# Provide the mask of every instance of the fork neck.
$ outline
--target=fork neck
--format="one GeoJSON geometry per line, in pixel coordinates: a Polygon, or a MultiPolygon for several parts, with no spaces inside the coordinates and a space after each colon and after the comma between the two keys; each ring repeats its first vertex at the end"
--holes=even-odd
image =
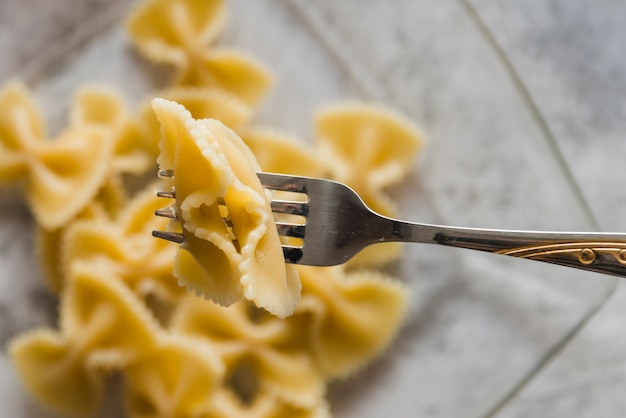
{"type": "Polygon", "coordinates": [[[372,243],[383,242],[404,242],[427,243],[433,243],[437,242],[436,235],[442,231],[439,227],[432,225],[416,223],[389,218],[378,214],[373,214],[377,219],[373,219],[370,225],[368,225],[369,238],[372,243]]]}

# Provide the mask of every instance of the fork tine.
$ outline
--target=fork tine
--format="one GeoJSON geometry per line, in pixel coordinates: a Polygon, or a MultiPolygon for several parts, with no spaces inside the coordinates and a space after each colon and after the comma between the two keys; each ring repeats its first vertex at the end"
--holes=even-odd
{"type": "Polygon", "coordinates": [[[273,212],[304,216],[308,215],[309,210],[307,202],[300,202],[284,200],[271,200],[271,208],[273,212]]]}
{"type": "Polygon", "coordinates": [[[154,212],[156,216],[165,217],[165,218],[174,219],[178,219],[178,218],[174,209],[175,208],[169,207],[171,208],[167,208],[159,209],[154,212]]]}
{"type": "MultiPolygon", "coordinates": [[[[152,230],[152,236],[179,244],[184,243],[184,237],[182,233],[170,232],[168,231],[152,230]]],[[[171,207],[159,209],[153,213],[157,216],[164,217],[170,219],[178,219],[176,212],[173,206],[169,206],[171,207]]],[[[159,197],[173,199],[177,198],[174,190],[170,191],[164,191],[160,190],[155,193],[159,197]]],[[[174,178],[174,170],[164,170],[162,169],[158,171],[158,176],[161,178],[174,178]]]]}
{"type": "Polygon", "coordinates": [[[306,193],[306,186],[302,183],[294,182],[291,176],[285,175],[278,175],[270,173],[263,173],[259,172],[257,175],[264,187],[273,190],[279,190],[300,193],[306,193]]]}
{"type": "Polygon", "coordinates": [[[184,238],[183,234],[180,233],[170,232],[165,231],[153,230],[152,233],[153,236],[159,238],[176,243],[180,244],[184,242],[184,238]]]}
{"type": "Polygon", "coordinates": [[[156,194],[159,197],[173,199],[177,198],[176,197],[176,193],[173,191],[157,191],[156,194]]]}
{"type": "Polygon", "coordinates": [[[298,263],[302,259],[303,255],[303,251],[302,247],[291,246],[283,245],[282,247],[285,260],[288,263],[298,263]]]}
{"type": "Polygon", "coordinates": [[[295,192],[306,196],[306,202],[296,198],[286,203],[290,199],[277,194],[276,203],[272,203],[272,209],[275,213],[277,228],[281,237],[291,237],[302,240],[299,244],[289,241],[282,243],[286,263],[320,266],[336,265],[344,263],[366,245],[380,241],[378,229],[372,232],[369,224],[379,215],[374,215],[365,205],[360,197],[346,185],[331,180],[301,176],[267,173],[256,173],[263,186],[277,192],[295,192]],[[303,217],[303,221],[283,218],[292,215],[303,217]],[[345,225],[356,225],[355,229],[350,229],[345,225]],[[297,215],[289,211],[302,211],[297,215]]]}
{"type": "Polygon", "coordinates": [[[171,169],[167,170],[162,169],[158,171],[158,176],[161,177],[174,177],[174,170],[171,169]]]}
{"type": "MultiPolygon", "coordinates": [[[[283,191],[305,194],[307,189],[304,179],[287,176],[264,173],[257,173],[264,187],[272,190],[283,191]]],[[[278,199],[271,201],[271,210],[277,214],[301,216],[306,218],[309,214],[309,202],[297,200],[278,199]]],[[[305,222],[288,222],[284,220],[277,220],[276,225],[279,235],[289,237],[304,239],[306,227],[305,222]]],[[[297,263],[304,257],[303,246],[283,244],[282,247],[285,261],[289,263],[297,263]]],[[[154,230],[152,236],[180,244],[185,241],[182,233],[154,230]]],[[[154,215],[173,219],[179,219],[174,209],[170,207],[156,210],[154,215]]],[[[234,227],[226,212],[222,219],[234,244],[238,247],[238,240],[233,234],[234,227]]],[[[165,198],[176,199],[176,191],[156,191],[157,196],[165,198]]],[[[158,176],[169,178],[174,177],[174,170],[159,170],[158,176]]],[[[227,207],[226,203],[223,198],[218,198],[217,205],[227,207]]]]}
{"type": "Polygon", "coordinates": [[[276,221],[275,223],[278,231],[279,235],[295,237],[296,238],[305,238],[305,225],[294,223],[276,221]]]}

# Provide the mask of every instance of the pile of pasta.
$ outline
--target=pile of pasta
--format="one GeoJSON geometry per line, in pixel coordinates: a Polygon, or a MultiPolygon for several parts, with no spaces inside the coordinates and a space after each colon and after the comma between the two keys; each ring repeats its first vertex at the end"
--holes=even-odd
{"type": "MultiPolygon", "coordinates": [[[[48,138],[41,114],[26,85],[9,81],[0,89],[0,184],[19,187],[37,223],[36,253],[49,289],[59,295],[58,329],[35,329],[13,338],[8,351],[24,387],[42,404],[67,416],[91,416],[98,411],[111,376],[121,375],[128,417],[329,417],[326,396],[327,383],[356,373],[386,349],[400,328],[407,304],[406,286],[379,268],[401,256],[398,244],[374,246],[341,267],[282,266],[276,274],[291,283],[280,304],[273,301],[275,286],[260,296],[240,281],[233,284],[221,262],[242,264],[244,249],[208,246],[196,229],[185,234],[186,242],[198,239],[196,250],[184,252],[178,245],[151,237],[151,231],[172,229],[169,221],[153,214],[170,203],[153,192],[164,185],[149,180],[140,189],[128,187],[129,179],[144,179],[169,157],[167,146],[179,146],[181,142],[168,142],[168,133],[176,129],[193,136],[204,129],[222,142],[223,148],[206,146],[197,158],[205,158],[210,147],[228,185],[234,161],[244,156],[255,170],[332,178],[350,184],[372,208],[385,215],[396,215],[395,206],[383,190],[404,178],[422,141],[420,131],[402,116],[378,106],[353,102],[326,107],[315,114],[315,141],[308,145],[280,131],[249,126],[254,107],[273,84],[270,72],[256,60],[238,51],[212,45],[224,21],[225,4],[222,0],[148,0],[138,5],[125,22],[132,42],[146,59],[171,65],[175,70],[170,86],[154,94],[154,110],[149,99],[138,112],[131,112],[113,87],[83,86],[76,93],[65,129],[55,138],[48,138]],[[223,150],[235,144],[238,152],[223,150]]],[[[186,181],[176,189],[191,188],[187,195],[203,188],[202,178],[180,174],[186,181]]],[[[255,281],[257,290],[276,277],[259,277],[252,267],[244,280],[255,281]]],[[[272,216],[271,211],[261,202],[256,214],[272,216]]],[[[268,241],[268,251],[280,251],[280,241],[268,241]]],[[[237,211],[237,198],[228,209],[237,211]]]]}

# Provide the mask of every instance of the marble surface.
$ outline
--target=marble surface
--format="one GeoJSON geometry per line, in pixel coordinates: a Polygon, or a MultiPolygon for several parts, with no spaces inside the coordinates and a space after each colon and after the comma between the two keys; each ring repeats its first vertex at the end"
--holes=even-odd
{"type": "MultiPolygon", "coordinates": [[[[392,190],[406,219],[466,226],[526,229],[624,231],[626,224],[618,210],[626,201],[622,158],[626,157],[625,122],[626,59],[622,51],[626,32],[626,4],[617,0],[584,1],[410,0],[380,1],[230,0],[228,22],[217,43],[249,50],[277,73],[277,84],[260,107],[255,123],[283,128],[309,140],[312,135],[312,115],[317,107],[340,100],[365,99],[395,107],[422,125],[429,141],[407,182],[392,190]]],[[[618,417],[626,403],[621,393],[626,389],[626,297],[617,279],[557,267],[446,248],[411,246],[394,270],[412,289],[412,311],[400,336],[384,357],[359,374],[330,388],[332,411],[337,417],[415,417],[618,417]],[[608,300],[561,351],[557,350],[608,296],[608,300]]],[[[128,102],[134,105],[166,78],[166,71],[154,69],[131,50],[119,19],[133,6],[129,0],[3,0],[0,4],[0,82],[19,77],[33,88],[53,132],[62,126],[74,89],[85,81],[111,83],[123,88],[128,102]]],[[[18,333],[39,324],[53,324],[57,301],[44,290],[39,270],[29,259],[32,249],[32,222],[19,199],[3,196],[0,208],[0,338],[0,404],[8,417],[48,417],[21,389],[4,354],[4,343],[18,333]]],[[[100,414],[115,417],[120,411],[112,401],[100,414]]]]}

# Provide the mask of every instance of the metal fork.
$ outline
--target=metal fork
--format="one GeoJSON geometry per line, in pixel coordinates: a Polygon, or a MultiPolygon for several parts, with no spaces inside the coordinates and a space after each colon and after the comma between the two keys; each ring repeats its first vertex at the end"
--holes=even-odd
{"type": "Polygon", "coordinates": [[[368,245],[385,242],[409,242],[435,244],[471,249],[529,259],[619,276],[626,277],[626,234],[563,232],[541,232],[464,228],[415,223],[389,218],[376,213],[367,207],[356,192],[344,184],[332,180],[266,173],[257,173],[261,183],[268,189],[301,193],[307,196],[306,201],[272,200],[273,212],[301,215],[307,220],[302,223],[276,222],[280,235],[303,238],[302,245],[283,245],[286,262],[290,263],[321,266],[343,264],[368,245]]]}
{"type": "MultiPolygon", "coordinates": [[[[287,263],[320,266],[330,266],[345,263],[365,247],[373,244],[387,242],[408,242],[436,244],[483,251],[540,261],[618,276],[626,277],[626,234],[566,232],[545,232],[463,228],[410,222],[389,218],[376,213],[368,208],[356,192],[344,184],[324,179],[267,173],[257,173],[263,186],[274,191],[297,193],[300,198],[274,199],[271,204],[279,234],[288,238],[282,248],[287,263]],[[300,241],[296,246],[293,242],[293,238],[300,241]]],[[[153,230],[154,236],[179,243],[183,241],[183,234],[153,230]]],[[[156,215],[176,218],[175,214],[169,209],[156,211],[156,215]]],[[[175,198],[175,192],[157,192],[162,197],[175,198]]],[[[160,171],[161,176],[174,176],[172,171],[160,171]]],[[[233,227],[229,219],[225,217],[224,222],[227,229],[233,227]]]]}

